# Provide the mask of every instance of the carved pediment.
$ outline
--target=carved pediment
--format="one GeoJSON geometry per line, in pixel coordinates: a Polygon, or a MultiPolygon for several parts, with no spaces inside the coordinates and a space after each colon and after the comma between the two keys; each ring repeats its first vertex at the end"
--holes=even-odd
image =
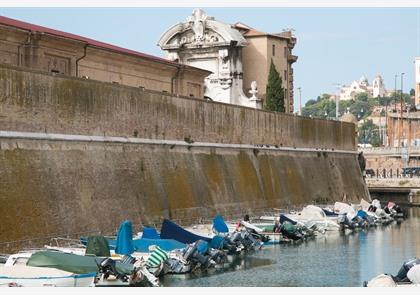
{"type": "Polygon", "coordinates": [[[211,30],[205,29],[203,33],[197,33],[191,28],[184,32],[177,34],[170,39],[170,40],[166,43],[172,47],[193,46],[200,45],[209,46],[213,46],[217,43],[224,43],[226,42],[220,35],[215,32],[211,30]]]}
{"type": "Polygon", "coordinates": [[[236,46],[244,46],[248,43],[246,41],[239,31],[233,28],[229,25],[215,20],[211,17],[207,16],[201,9],[194,9],[192,16],[188,16],[186,23],[179,23],[173,26],[164,33],[160,39],[158,45],[163,49],[174,49],[184,47],[192,47],[223,46],[230,45],[233,40],[236,46]]]}

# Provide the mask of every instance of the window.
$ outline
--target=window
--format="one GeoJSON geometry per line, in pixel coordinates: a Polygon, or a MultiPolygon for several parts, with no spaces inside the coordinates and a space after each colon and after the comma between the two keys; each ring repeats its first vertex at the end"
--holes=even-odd
{"type": "Polygon", "coordinates": [[[287,72],[288,71],[284,70],[284,80],[287,81],[287,72]]]}
{"type": "Polygon", "coordinates": [[[284,56],[286,59],[287,56],[288,51],[287,53],[287,47],[284,47],[284,56]]]}
{"type": "Polygon", "coordinates": [[[272,48],[272,56],[275,56],[275,46],[273,43],[272,48]]]}

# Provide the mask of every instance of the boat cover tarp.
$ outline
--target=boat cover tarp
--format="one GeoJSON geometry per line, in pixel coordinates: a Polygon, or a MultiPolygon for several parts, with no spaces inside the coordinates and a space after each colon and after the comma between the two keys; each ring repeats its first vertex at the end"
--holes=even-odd
{"type": "Polygon", "coordinates": [[[131,221],[127,220],[123,221],[125,222],[122,222],[119,228],[117,235],[116,245],[115,249],[115,253],[125,255],[129,255],[133,253],[134,251],[134,247],[132,242],[133,238],[132,231],[132,225],[131,221]]]}
{"type": "Polygon", "coordinates": [[[245,227],[245,228],[254,230],[254,231],[258,233],[262,233],[263,231],[262,229],[248,222],[242,220],[242,221],[239,222],[245,227]]]}
{"type": "Polygon", "coordinates": [[[162,239],[173,239],[178,241],[182,243],[189,244],[193,243],[199,240],[203,240],[207,242],[211,242],[211,239],[206,237],[200,236],[190,232],[184,229],[180,226],[167,219],[164,219],[163,223],[161,228],[160,235],[162,239]]]}
{"type": "Polygon", "coordinates": [[[289,233],[293,234],[294,233],[296,232],[297,228],[296,226],[289,222],[285,221],[282,225],[282,229],[283,229],[289,233]]]}
{"type": "Polygon", "coordinates": [[[280,214],[279,219],[280,224],[282,224],[286,221],[290,222],[291,224],[295,225],[298,223],[295,221],[283,214],[280,214]]]}
{"type": "Polygon", "coordinates": [[[357,216],[361,217],[363,219],[367,219],[368,216],[366,212],[362,210],[360,210],[357,212],[357,216]]]}
{"type": "Polygon", "coordinates": [[[339,215],[329,209],[325,208],[322,209],[327,217],[329,216],[334,217],[338,216],[339,215]]]}
{"type": "Polygon", "coordinates": [[[92,255],[102,257],[109,257],[111,256],[109,247],[107,239],[103,236],[92,236],[88,237],[85,255],[92,255]]]}
{"type": "Polygon", "coordinates": [[[225,222],[222,216],[217,214],[213,220],[213,229],[218,233],[228,233],[229,231],[228,227],[225,222]]]}
{"type": "Polygon", "coordinates": [[[153,227],[144,227],[143,230],[142,238],[149,239],[160,239],[160,236],[156,229],[153,227]]]}
{"type": "Polygon", "coordinates": [[[347,216],[350,220],[354,218],[356,216],[356,212],[353,207],[345,203],[340,202],[336,202],[334,205],[334,211],[338,213],[339,214],[346,214],[347,216]]]}
{"type": "MultiPolygon", "coordinates": [[[[98,264],[104,259],[90,256],[83,256],[74,254],[55,251],[39,251],[31,255],[27,262],[27,266],[42,267],[49,267],[77,274],[85,274],[94,272],[98,272],[98,264]]],[[[133,271],[133,265],[129,264],[124,264],[117,261],[116,266],[117,270],[122,273],[129,274],[133,271]]]]}
{"type": "Polygon", "coordinates": [[[150,239],[143,238],[139,239],[134,239],[133,242],[134,247],[136,251],[141,252],[149,252],[149,246],[154,245],[158,246],[160,248],[165,251],[172,251],[178,249],[183,249],[187,247],[187,245],[178,241],[171,239],[150,239]]]}
{"type": "Polygon", "coordinates": [[[212,238],[212,239],[210,243],[210,247],[214,249],[222,249],[223,247],[224,241],[224,237],[223,237],[216,235],[212,238]]]}
{"type": "Polygon", "coordinates": [[[367,211],[371,204],[362,198],[360,202],[360,207],[361,205],[362,210],[367,211]]]}
{"type": "Polygon", "coordinates": [[[412,267],[410,269],[407,273],[407,278],[414,284],[420,284],[420,264],[416,265],[415,265],[412,267]]]}
{"type": "MultiPolygon", "coordinates": [[[[149,248],[151,245],[155,245],[159,247],[165,251],[172,251],[178,249],[183,249],[187,247],[187,245],[178,241],[171,239],[150,239],[142,238],[140,239],[133,239],[132,243],[135,251],[138,252],[146,252],[144,253],[150,252],[149,248]]],[[[116,240],[108,240],[108,242],[110,246],[110,248],[115,248],[116,242],[116,240]]]]}
{"type": "Polygon", "coordinates": [[[197,250],[200,254],[204,254],[208,251],[209,247],[209,243],[205,241],[201,240],[200,239],[197,243],[197,250]]]}
{"type": "Polygon", "coordinates": [[[372,202],[372,205],[378,209],[382,208],[381,207],[380,201],[376,199],[375,198],[372,202]]]}
{"type": "Polygon", "coordinates": [[[309,220],[322,220],[326,219],[326,215],[323,210],[319,207],[313,205],[309,205],[302,209],[301,214],[302,217],[309,220]]]}
{"type": "Polygon", "coordinates": [[[370,281],[368,282],[367,287],[395,287],[397,286],[395,282],[390,275],[382,274],[374,278],[370,281]]]}

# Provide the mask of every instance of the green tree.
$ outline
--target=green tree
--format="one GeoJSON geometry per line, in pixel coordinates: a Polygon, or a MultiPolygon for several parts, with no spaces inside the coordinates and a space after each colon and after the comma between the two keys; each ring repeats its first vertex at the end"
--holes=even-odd
{"type": "Polygon", "coordinates": [[[358,142],[362,144],[370,144],[374,147],[379,147],[381,142],[380,139],[379,130],[379,126],[374,124],[373,124],[372,120],[366,120],[360,127],[358,131],[358,142]]]}
{"type": "Polygon", "coordinates": [[[411,89],[409,93],[410,96],[414,96],[415,94],[415,89],[411,89]]]}
{"type": "Polygon", "coordinates": [[[285,112],[284,99],[284,90],[282,86],[282,80],[274,65],[273,61],[271,59],[271,63],[268,78],[268,82],[266,88],[266,100],[265,109],[267,110],[279,112],[285,112]]]}

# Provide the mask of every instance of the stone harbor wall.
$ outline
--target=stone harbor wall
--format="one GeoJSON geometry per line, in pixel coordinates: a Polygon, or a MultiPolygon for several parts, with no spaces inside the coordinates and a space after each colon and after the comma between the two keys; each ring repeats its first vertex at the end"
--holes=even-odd
{"type": "Polygon", "coordinates": [[[358,166],[354,140],[354,124],[304,118],[194,99],[173,97],[128,87],[74,78],[52,76],[36,72],[0,66],[0,217],[0,253],[28,245],[43,245],[50,237],[63,236],[77,237],[91,233],[114,234],[121,222],[126,219],[132,220],[137,231],[141,225],[159,225],[165,216],[183,224],[196,222],[201,218],[208,219],[219,213],[228,218],[236,218],[245,213],[258,215],[268,209],[301,205],[312,203],[330,203],[344,198],[355,202],[369,196],[358,166]]]}

